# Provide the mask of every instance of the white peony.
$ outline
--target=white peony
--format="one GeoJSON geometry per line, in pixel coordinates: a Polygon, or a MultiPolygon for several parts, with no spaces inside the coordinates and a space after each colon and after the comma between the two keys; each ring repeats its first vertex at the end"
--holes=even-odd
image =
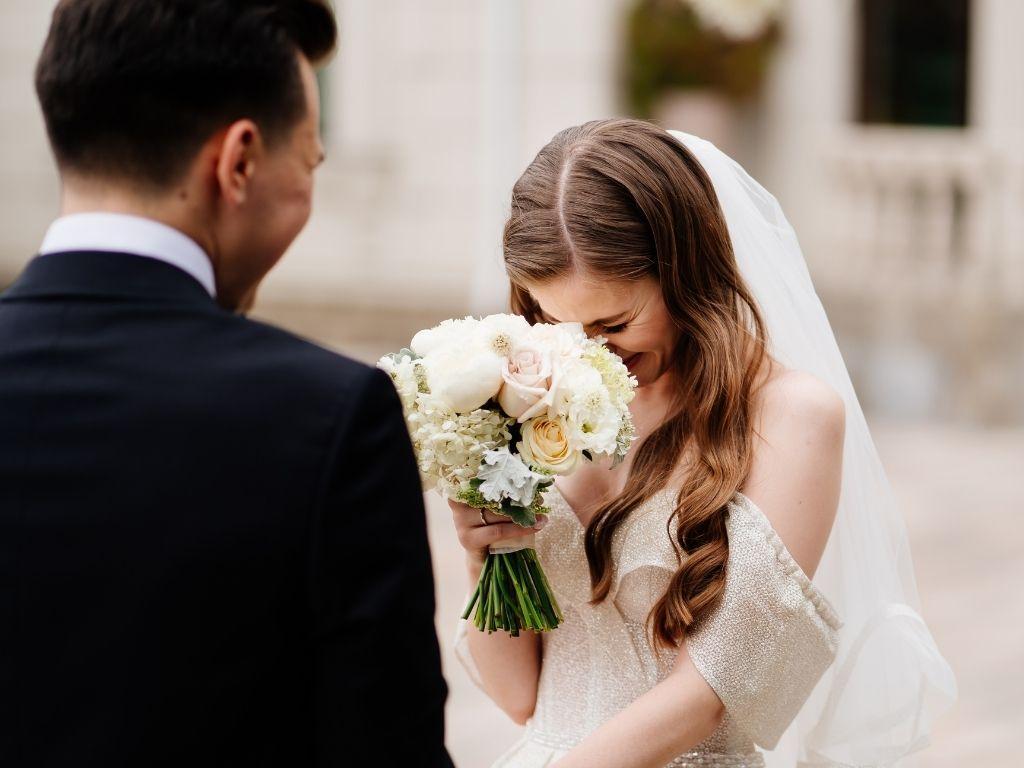
{"type": "Polygon", "coordinates": [[[459,346],[478,334],[480,321],[470,316],[462,319],[449,319],[432,328],[419,331],[412,339],[410,347],[415,353],[424,357],[436,351],[459,346]]]}
{"type": "Polygon", "coordinates": [[[479,321],[478,329],[483,343],[500,355],[507,356],[530,331],[530,325],[523,316],[506,314],[494,314],[485,317],[479,321]]]}
{"type": "Polygon", "coordinates": [[[466,345],[437,347],[421,359],[430,393],[454,411],[460,413],[468,412],[480,407],[496,396],[503,383],[502,374],[503,359],[490,349],[471,341],[466,345]]]}

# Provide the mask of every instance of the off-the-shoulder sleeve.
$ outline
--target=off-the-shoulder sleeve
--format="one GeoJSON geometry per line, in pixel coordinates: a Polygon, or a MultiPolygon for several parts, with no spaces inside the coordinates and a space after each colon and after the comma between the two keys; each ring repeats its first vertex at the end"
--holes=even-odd
{"type": "Polygon", "coordinates": [[[772,750],[836,655],[837,630],[842,625],[832,606],[801,569],[762,512],[744,495],[738,493],[727,518],[730,553],[727,563],[725,591],[717,607],[686,637],[687,650],[696,668],[718,695],[735,722],[761,747],[772,750]]]}
{"type": "MultiPolygon", "coordinates": [[[[469,620],[460,618],[458,621],[454,638],[453,650],[457,659],[463,667],[474,684],[483,691],[483,684],[478,667],[476,665],[471,653],[468,642],[469,620]]],[[[470,596],[467,595],[467,603],[470,596]]]]}
{"type": "Polygon", "coordinates": [[[679,568],[681,560],[669,536],[667,524],[673,510],[675,496],[662,493],[650,501],[648,507],[631,516],[613,535],[612,551],[615,567],[610,597],[625,619],[643,624],[654,604],[664,595],[672,576],[679,568]]]}

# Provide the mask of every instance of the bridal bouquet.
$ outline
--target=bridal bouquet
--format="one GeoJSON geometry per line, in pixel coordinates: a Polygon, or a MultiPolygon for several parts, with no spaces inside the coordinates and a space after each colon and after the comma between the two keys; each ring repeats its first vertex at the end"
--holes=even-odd
{"type": "MultiPolygon", "coordinates": [[[[408,349],[382,357],[377,365],[391,376],[400,395],[424,485],[452,499],[505,516],[522,527],[533,527],[539,515],[547,515],[542,493],[557,475],[566,475],[599,456],[611,457],[613,466],[623,459],[636,434],[628,408],[637,382],[620,359],[598,339],[588,339],[580,323],[531,324],[516,315],[493,315],[482,318],[452,319],[416,334],[408,349]]],[[[516,637],[521,629],[546,630],[557,628],[563,617],[533,548],[532,535],[491,544],[477,585],[464,612],[480,630],[503,630],[516,637]]]]}

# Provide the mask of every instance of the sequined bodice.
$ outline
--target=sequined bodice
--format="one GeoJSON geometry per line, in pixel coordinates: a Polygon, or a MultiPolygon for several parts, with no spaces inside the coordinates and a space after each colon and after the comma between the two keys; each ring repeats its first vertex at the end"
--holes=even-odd
{"type": "MultiPolygon", "coordinates": [[[[559,629],[542,634],[543,654],[536,707],[523,737],[493,767],[540,768],[551,764],[670,673],[677,651],[656,650],[645,630],[647,614],[664,593],[683,556],[667,533],[677,491],[664,488],[634,510],[614,533],[612,545],[613,583],[607,600],[590,605],[590,575],[584,548],[584,530],[574,512],[555,487],[545,494],[551,512],[548,525],[536,536],[536,549],[565,617],[559,629]]],[[[726,715],[711,738],[668,764],[673,767],[702,766],[757,768],[765,764],[755,745],[772,747],[834,657],[839,618],[792,558],[762,512],[750,499],[738,491],[729,505],[726,521],[730,547],[725,591],[714,612],[686,637],[690,660],[725,703],[726,715]]],[[[456,637],[456,654],[479,685],[479,677],[465,641],[467,622],[461,622],[456,637]]]]}
{"type": "MultiPolygon", "coordinates": [[[[566,750],[667,676],[677,655],[675,650],[656,652],[645,629],[645,617],[666,588],[678,562],[666,527],[676,498],[673,489],[665,489],[636,509],[615,533],[612,551],[616,574],[613,599],[590,605],[590,575],[583,544],[583,526],[557,489],[545,497],[551,511],[549,523],[537,537],[537,550],[566,619],[557,631],[543,634],[543,659],[537,704],[530,728],[535,739],[566,750]]],[[[689,756],[678,759],[671,765],[709,764],[696,761],[705,753],[747,755],[747,761],[733,765],[761,765],[752,741],[734,726],[728,714],[716,733],[689,756]]]]}

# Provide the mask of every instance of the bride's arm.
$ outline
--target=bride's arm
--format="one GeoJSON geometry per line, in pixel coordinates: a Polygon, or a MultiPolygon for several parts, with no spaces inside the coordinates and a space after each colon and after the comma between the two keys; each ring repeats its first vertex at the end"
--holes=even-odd
{"type": "Polygon", "coordinates": [[[555,764],[551,768],[659,768],[703,741],[715,731],[725,711],[722,702],[693,665],[683,645],[668,677],[632,702],[628,707],[589,735],[585,740],[555,764]]]}
{"type": "MultiPolygon", "coordinates": [[[[533,713],[536,704],[541,656],[540,634],[524,629],[517,638],[501,631],[490,633],[478,630],[470,621],[466,627],[466,642],[482,686],[489,697],[517,724],[524,725],[533,713]]],[[[488,545],[500,539],[534,534],[538,529],[522,528],[488,512],[484,513],[491,525],[482,525],[479,510],[460,503],[449,501],[460,542],[467,551],[467,570],[470,589],[477,584],[488,545]]]]}
{"type": "MultiPolygon", "coordinates": [[[[836,513],[840,487],[845,420],[843,401],[829,388],[806,374],[797,373],[783,377],[778,386],[765,391],[757,442],[745,492],[762,509],[799,566],[808,576],[813,575],[821,556],[836,513]]],[[[675,757],[694,748],[714,732],[726,710],[721,699],[694,664],[684,642],[669,676],[589,735],[586,739],[551,768],[660,768],[675,757]]]]}

